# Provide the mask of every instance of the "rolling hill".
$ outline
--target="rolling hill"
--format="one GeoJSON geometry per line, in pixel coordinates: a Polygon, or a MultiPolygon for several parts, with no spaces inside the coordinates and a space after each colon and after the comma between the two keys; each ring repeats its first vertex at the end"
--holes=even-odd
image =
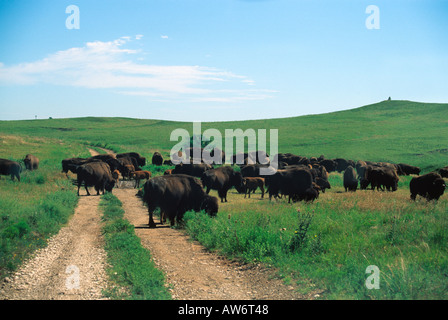
{"type": "MultiPolygon", "coordinates": [[[[275,119],[223,122],[212,122],[202,123],[202,131],[211,128],[218,129],[224,137],[225,129],[268,129],[278,129],[279,140],[278,152],[289,152],[305,156],[318,156],[322,154],[329,158],[341,157],[357,160],[386,161],[398,163],[403,162],[419,166],[426,172],[448,164],[448,104],[423,103],[408,101],[383,101],[378,103],[354,109],[324,114],[275,119]]],[[[8,134],[45,137],[78,142],[110,148],[118,152],[137,151],[149,158],[156,149],[167,155],[177,141],[170,141],[170,133],[177,128],[183,128],[192,133],[192,123],[171,121],[122,118],[83,117],[79,118],[38,120],[0,121],[0,132],[8,134]]],[[[269,146],[269,133],[266,144],[269,146]]]]}

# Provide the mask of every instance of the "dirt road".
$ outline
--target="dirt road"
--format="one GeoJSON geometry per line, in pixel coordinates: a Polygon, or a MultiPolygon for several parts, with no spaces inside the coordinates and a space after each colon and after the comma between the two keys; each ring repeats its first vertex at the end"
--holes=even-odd
{"type": "Polygon", "coordinates": [[[209,252],[198,243],[192,240],[181,231],[170,228],[167,224],[160,225],[155,217],[157,228],[152,229],[148,228],[148,217],[147,210],[140,199],[136,197],[136,189],[117,189],[113,192],[122,202],[126,220],[135,226],[135,232],[141,239],[143,246],[149,249],[157,266],[164,271],[168,283],[172,288],[172,295],[174,299],[185,300],[193,299],[198,300],[260,300],[264,299],[279,300],[304,299],[304,297],[298,294],[294,287],[284,285],[282,280],[276,278],[273,271],[254,265],[246,265],[231,261],[209,252]]]}
{"type": "MultiPolygon", "coordinates": [[[[123,204],[126,219],[135,226],[135,232],[141,239],[142,245],[148,248],[157,266],[165,273],[167,282],[171,289],[172,297],[179,300],[241,300],[256,299],[286,300],[307,298],[300,295],[294,287],[285,285],[272,270],[256,265],[244,265],[208,252],[198,243],[190,240],[182,231],[159,225],[154,229],[149,229],[147,209],[138,197],[132,183],[124,183],[112,191],[123,204]]],[[[99,196],[86,196],[82,187],[78,206],[68,225],[63,227],[58,234],[50,239],[46,248],[38,251],[13,275],[0,284],[0,299],[53,300],[63,299],[92,300],[105,299],[101,291],[107,288],[106,259],[101,232],[100,212],[98,212],[99,196]]],[[[90,149],[92,155],[98,154],[90,149]]]]}
{"type": "Polygon", "coordinates": [[[67,225],[62,228],[58,234],[49,239],[47,247],[38,251],[13,275],[5,280],[0,289],[0,299],[15,300],[94,300],[103,299],[102,290],[107,288],[107,275],[105,271],[106,261],[106,254],[101,236],[100,223],[100,214],[98,210],[99,196],[80,196],[78,207],[67,225]]]}

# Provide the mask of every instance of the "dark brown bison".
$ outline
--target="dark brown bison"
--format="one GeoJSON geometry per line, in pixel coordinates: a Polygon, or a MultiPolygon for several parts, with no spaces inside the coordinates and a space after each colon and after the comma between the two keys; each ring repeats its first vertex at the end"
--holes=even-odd
{"type": "Polygon", "coordinates": [[[417,177],[412,178],[410,182],[410,187],[411,199],[415,201],[417,194],[427,199],[428,201],[433,200],[438,200],[440,196],[444,193],[446,187],[446,183],[440,175],[434,172],[433,172],[417,177]]]}
{"type": "Polygon", "coordinates": [[[400,163],[396,166],[398,166],[400,170],[399,173],[401,173],[403,175],[410,175],[412,174],[419,175],[421,171],[422,170],[418,167],[402,163],[400,163]]]}
{"type": "Polygon", "coordinates": [[[243,177],[261,177],[260,172],[260,168],[266,168],[270,165],[256,164],[249,164],[241,167],[240,171],[243,177]]]}
{"type": "Polygon", "coordinates": [[[398,184],[399,178],[397,172],[393,169],[389,167],[385,167],[367,166],[365,173],[365,180],[367,181],[367,185],[370,183],[372,190],[384,190],[384,187],[388,191],[396,191],[398,188],[398,184]]]}
{"type": "Polygon", "coordinates": [[[214,168],[211,165],[203,163],[197,164],[182,163],[177,165],[176,165],[172,172],[172,174],[185,174],[200,178],[204,172],[205,172],[214,168]]]}
{"type": "Polygon", "coordinates": [[[355,169],[351,166],[349,166],[345,169],[343,177],[343,184],[346,192],[349,191],[356,191],[358,187],[358,180],[356,177],[356,173],[355,169]]]}
{"type": "Polygon", "coordinates": [[[242,177],[240,172],[235,171],[232,167],[228,166],[223,166],[218,168],[206,171],[202,174],[201,179],[203,185],[206,190],[207,195],[209,193],[210,189],[217,190],[219,196],[222,202],[227,202],[227,191],[233,187],[241,188],[242,184],[242,177]]]}
{"type": "Polygon", "coordinates": [[[113,177],[109,166],[104,162],[100,161],[96,162],[92,162],[80,165],[77,172],[78,194],[79,197],[79,191],[83,183],[88,196],[90,194],[88,187],[93,185],[96,191],[99,196],[100,192],[105,193],[105,191],[111,192],[115,185],[115,181],[113,177]]]}
{"type": "Polygon", "coordinates": [[[442,177],[447,178],[448,178],[448,166],[446,167],[444,167],[438,170],[439,173],[442,177]]]}
{"type": "Polygon", "coordinates": [[[153,156],[152,157],[152,164],[155,165],[159,166],[163,164],[163,158],[161,154],[159,153],[161,152],[154,152],[153,156]]]}
{"type": "MultiPolygon", "coordinates": [[[[136,160],[137,164],[137,166],[145,166],[146,164],[146,158],[140,155],[139,153],[135,152],[128,152],[126,153],[120,153],[116,155],[117,160],[118,159],[124,157],[128,157],[133,158],[136,160]]],[[[134,166],[136,165],[134,164],[133,164],[134,166]]]]}
{"type": "Polygon", "coordinates": [[[31,154],[27,154],[24,159],[25,168],[28,170],[32,171],[33,170],[37,170],[39,166],[39,159],[35,156],[31,154]]]}
{"type": "Polygon", "coordinates": [[[185,212],[190,210],[199,211],[203,210],[211,216],[216,216],[218,209],[218,198],[207,195],[203,189],[200,181],[196,178],[188,175],[179,174],[175,175],[159,176],[151,179],[146,182],[143,188],[144,192],[143,197],[143,201],[148,205],[149,221],[149,228],[156,228],[153,218],[153,213],[156,208],[160,208],[161,216],[168,217],[172,227],[176,221],[181,221],[185,212]]]}
{"type": "Polygon", "coordinates": [[[254,151],[246,153],[240,152],[236,154],[231,157],[232,164],[242,165],[259,164],[268,164],[269,162],[269,155],[264,151],[260,150],[258,151],[254,151]]]}
{"type": "Polygon", "coordinates": [[[87,158],[69,158],[61,160],[62,166],[62,172],[68,174],[68,172],[72,172],[76,174],[79,167],[84,164],[94,162],[102,162],[107,163],[112,171],[119,170],[121,173],[124,169],[121,163],[122,159],[117,160],[114,155],[107,154],[109,155],[102,155],[94,156],[87,158]]]}
{"type": "Polygon", "coordinates": [[[7,175],[11,176],[11,180],[15,181],[14,180],[16,177],[19,182],[20,180],[20,174],[22,170],[21,166],[18,162],[6,159],[0,159],[0,175],[7,175]]]}
{"type": "Polygon", "coordinates": [[[341,172],[345,171],[348,166],[356,167],[354,161],[341,158],[335,158],[337,159],[333,159],[336,163],[336,171],[341,172]]]}
{"type": "Polygon", "coordinates": [[[76,173],[79,166],[86,163],[86,159],[84,158],[66,158],[68,159],[64,159],[61,161],[62,167],[62,172],[68,174],[68,172],[76,173]]]}
{"type": "Polygon", "coordinates": [[[329,159],[325,159],[320,161],[319,160],[319,164],[325,167],[326,171],[329,172],[333,172],[337,170],[337,166],[338,166],[337,162],[334,160],[329,159]]]}
{"type": "Polygon", "coordinates": [[[323,194],[324,193],[326,189],[331,189],[331,185],[330,185],[329,181],[319,177],[318,176],[315,180],[316,185],[319,186],[319,187],[323,194]]]}
{"type": "Polygon", "coordinates": [[[113,168],[119,169],[121,171],[125,171],[124,167],[128,166],[132,166],[136,171],[140,171],[142,170],[140,167],[136,158],[129,156],[123,156],[114,160],[108,160],[107,163],[113,168]]]}
{"type": "Polygon", "coordinates": [[[270,176],[266,176],[265,183],[268,188],[269,198],[272,199],[272,196],[277,197],[281,194],[289,196],[288,202],[297,199],[304,199],[307,189],[312,188],[313,178],[310,170],[303,168],[291,168],[293,169],[279,170],[274,174],[270,176]]]}

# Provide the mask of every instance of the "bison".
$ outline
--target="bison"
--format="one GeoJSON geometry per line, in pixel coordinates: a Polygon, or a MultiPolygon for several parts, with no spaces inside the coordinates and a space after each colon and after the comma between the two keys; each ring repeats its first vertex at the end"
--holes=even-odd
{"type": "Polygon", "coordinates": [[[135,171],[130,173],[130,178],[135,180],[136,181],[134,189],[135,188],[139,188],[140,186],[140,180],[145,179],[150,179],[152,175],[153,174],[149,171],[141,170],[143,171],[135,171]]]}
{"type": "Polygon", "coordinates": [[[172,172],[172,174],[185,174],[193,176],[199,178],[201,178],[202,174],[207,171],[213,169],[211,165],[203,163],[199,164],[193,164],[185,163],[187,164],[182,163],[177,165],[176,165],[172,172]]]}
{"type": "Polygon", "coordinates": [[[242,176],[240,172],[235,171],[232,167],[228,166],[223,166],[216,169],[209,170],[204,172],[201,177],[202,182],[207,194],[209,193],[210,189],[217,190],[222,203],[223,201],[227,202],[227,193],[230,188],[235,187],[240,188],[242,184],[242,176]]]}
{"type": "Polygon", "coordinates": [[[412,174],[419,175],[421,170],[419,167],[414,166],[402,163],[400,163],[396,166],[398,166],[402,175],[410,175],[412,174]]]}
{"type": "MultiPolygon", "coordinates": [[[[129,152],[125,153],[120,153],[116,155],[116,157],[117,159],[125,157],[127,157],[135,159],[137,163],[137,166],[145,166],[146,164],[146,158],[140,155],[139,153],[135,152],[129,152]]],[[[134,165],[135,167],[135,164],[134,165]]]]}
{"type": "Polygon", "coordinates": [[[154,152],[153,156],[152,157],[152,164],[154,165],[161,166],[163,163],[163,158],[161,154],[159,153],[161,152],[154,152]]]}
{"type": "Polygon", "coordinates": [[[398,175],[396,171],[390,167],[383,167],[368,165],[365,171],[365,176],[361,180],[361,189],[366,189],[369,184],[371,185],[371,189],[384,190],[385,187],[387,191],[396,191],[398,188],[398,183],[399,179],[398,175]]]}
{"type": "Polygon", "coordinates": [[[248,194],[250,199],[250,192],[255,193],[256,189],[259,188],[262,194],[261,197],[262,199],[264,196],[265,191],[264,188],[264,178],[258,177],[246,177],[242,179],[242,187],[244,191],[245,195],[245,199],[248,194]]]}
{"type": "Polygon", "coordinates": [[[18,181],[20,181],[20,174],[22,170],[20,163],[11,160],[5,159],[0,159],[0,175],[10,175],[13,182],[16,177],[18,181]]]}
{"type": "Polygon", "coordinates": [[[446,167],[440,168],[438,171],[441,176],[441,177],[448,178],[448,166],[446,167]]]}
{"type": "Polygon", "coordinates": [[[39,166],[39,159],[35,156],[31,154],[27,154],[24,159],[25,168],[30,171],[37,170],[39,166]]]}
{"type": "Polygon", "coordinates": [[[78,193],[78,197],[80,188],[84,182],[84,184],[87,195],[91,195],[88,189],[88,186],[94,186],[95,190],[97,191],[97,195],[100,195],[100,192],[105,193],[104,191],[111,192],[115,184],[110,168],[106,163],[101,161],[97,162],[92,162],[81,165],[78,169],[77,173],[78,193]]]}
{"type": "Polygon", "coordinates": [[[297,199],[304,199],[305,195],[307,189],[312,188],[313,178],[311,172],[311,170],[303,168],[291,168],[293,169],[279,170],[273,175],[265,177],[265,184],[268,186],[269,198],[271,201],[272,196],[277,197],[280,193],[289,196],[288,202],[297,199]]]}
{"type": "Polygon", "coordinates": [[[153,213],[156,208],[160,208],[161,215],[169,218],[172,227],[176,221],[181,221],[185,212],[190,210],[199,211],[203,210],[211,216],[216,216],[218,209],[218,202],[217,198],[206,194],[202,187],[201,182],[196,178],[188,175],[179,174],[175,175],[159,176],[147,181],[143,188],[144,192],[143,197],[143,201],[148,205],[149,221],[149,228],[156,228],[153,218],[153,213]]]}
{"type": "Polygon", "coordinates": [[[441,195],[443,195],[444,191],[446,187],[446,184],[442,177],[438,173],[433,172],[417,177],[412,178],[410,182],[410,187],[411,199],[415,201],[417,194],[427,199],[428,201],[433,200],[438,200],[441,195]]]}
{"type": "Polygon", "coordinates": [[[358,181],[356,177],[356,173],[355,169],[351,166],[349,166],[345,169],[343,177],[343,184],[346,192],[349,191],[356,191],[358,186],[358,181]]]}

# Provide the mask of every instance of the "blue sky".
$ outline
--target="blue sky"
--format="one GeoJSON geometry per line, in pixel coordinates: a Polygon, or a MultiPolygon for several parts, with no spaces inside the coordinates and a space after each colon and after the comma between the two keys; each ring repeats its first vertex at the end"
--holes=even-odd
{"type": "Polygon", "coordinates": [[[174,0],[41,1],[16,0],[0,2],[0,120],[97,116],[196,121],[214,121],[277,118],[322,113],[353,108],[377,102],[388,98],[430,102],[448,102],[448,1],[384,0],[174,0]],[[68,5],[77,5],[80,12],[80,29],[67,29],[65,23],[69,15],[65,12],[68,5]],[[380,11],[380,29],[366,29],[366,19],[371,15],[365,12],[368,5],[376,5],[380,11]]]}

